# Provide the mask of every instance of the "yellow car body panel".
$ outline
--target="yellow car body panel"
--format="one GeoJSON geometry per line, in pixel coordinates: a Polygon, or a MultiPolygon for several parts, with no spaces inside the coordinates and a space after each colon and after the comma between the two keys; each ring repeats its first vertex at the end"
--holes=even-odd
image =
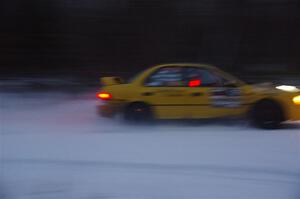
{"type": "Polygon", "coordinates": [[[155,66],[146,70],[141,73],[129,83],[125,84],[112,84],[102,87],[101,91],[110,93],[113,96],[111,100],[107,100],[105,104],[102,105],[102,114],[108,116],[114,115],[115,113],[122,112],[127,105],[136,102],[142,102],[150,105],[155,118],[160,119],[186,119],[215,118],[220,117],[246,115],[255,103],[263,99],[271,99],[277,102],[281,105],[285,115],[286,120],[300,120],[300,106],[293,103],[293,97],[300,95],[300,92],[287,92],[265,86],[261,86],[249,85],[238,79],[228,74],[213,66],[198,64],[184,64],[168,64],[155,66]],[[167,87],[149,87],[144,84],[147,78],[156,71],[164,67],[193,67],[206,69],[220,75],[228,80],[235,82],[236,86],[240,92],[238,105],[234,107],[225,107],[213,106],[213,101],[211,93],[218,88],[210,87],[189,87],[185,86],[167,87]],[[153,93],[156,95],[149,95],[153,93]]]}

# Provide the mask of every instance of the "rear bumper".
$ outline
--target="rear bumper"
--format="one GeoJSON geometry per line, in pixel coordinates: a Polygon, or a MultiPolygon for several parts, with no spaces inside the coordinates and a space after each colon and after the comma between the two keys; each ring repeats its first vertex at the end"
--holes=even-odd
{"type": "Polygon", "coordinates": [[[98,105],[98,112],[102,117],[106,117],[110,118],[114,117],[117,113],[121,112],[121,107],[120,105],[110,104],[100,104],[102,105],[98,105]]]}
{"type": "Polygon", "coordinates": [[[290,114],[288,119],[294,121],[300,120],[300,105],[293,105],[290,111],[290,114]]]}
{"type": "Polygon", "coordinates": [[[106,117],[110,118],[114,117],[114,116],[117,112],[115,107],[112,106],[107,104],[102,104],[104,105],[98,105],[98,112],[102,117],[106,117]]]}

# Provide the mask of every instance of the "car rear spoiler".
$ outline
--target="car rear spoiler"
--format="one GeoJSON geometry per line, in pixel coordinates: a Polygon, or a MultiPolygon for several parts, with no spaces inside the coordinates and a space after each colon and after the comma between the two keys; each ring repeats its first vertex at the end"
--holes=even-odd
{"type": "Polygon", "coordinates": [[[100,78],[101,85],[104,86],[109,86],[113,85],[122,84],[123,82],[123,80],[119,77],[115,76],[113,77],[104,77],[100,78]]]}

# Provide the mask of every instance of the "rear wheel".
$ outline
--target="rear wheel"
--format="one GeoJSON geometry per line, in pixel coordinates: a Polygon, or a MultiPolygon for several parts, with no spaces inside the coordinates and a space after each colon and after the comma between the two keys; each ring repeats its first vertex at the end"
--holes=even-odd
{"type": "Polygon", "coordinates": [[[143,123],[147,122],[152,121],[153,117],[152,111],[149,105],[145,104],[146,103],[136,102],[138,103],[134,103],[130,104],[125,108],[124,117],[125,120],[131,122],[143,123]]]}
{"type": "Polygon", "coordinates": [[[251,112],[250,118],[253,124],[257,127],[267,129],[275,129],[280,128],[281,124],[284,120],[284,114],[282,109],[280,105],[274,101],[270,100],[263,100],[254,105],[254,106],[251,112]]]}

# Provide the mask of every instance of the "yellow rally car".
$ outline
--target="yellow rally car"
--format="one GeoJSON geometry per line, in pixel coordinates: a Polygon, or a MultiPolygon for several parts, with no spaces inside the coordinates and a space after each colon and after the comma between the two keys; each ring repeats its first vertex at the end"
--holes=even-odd
{"type": "Polygon", "coordinates": [[[105,102],[100,105],[99,109],[102,116],[111,117],[118,113],[122,113],[125,119],[131,121],[146,121],[152,119],[186,119],[217,118],[229,116],[248,116],[254,125],[263,128],[278,128],[282,122],[289,120],[300,120],[300,90],[293,86],[275,86],[260,84],[262,85],[249,85],[213,66],[198,64],[167,64],[155,66],[146,70],[139,74],[128,83],[123,83],[119,77],[106,77],[100,78],[103,86],[97,96],[105,102]]]}

